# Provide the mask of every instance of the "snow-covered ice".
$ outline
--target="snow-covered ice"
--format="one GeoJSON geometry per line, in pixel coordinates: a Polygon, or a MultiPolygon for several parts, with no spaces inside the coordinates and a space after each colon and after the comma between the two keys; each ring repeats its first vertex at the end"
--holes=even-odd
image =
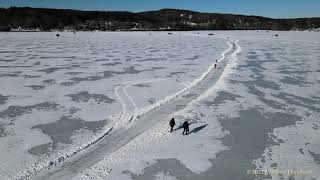
{"type": "Polygon", "coordinates": [[[319,124],[319,66],[320,58],[318,53],[320,36],[314,33],[290,32],[265,32],[259,33],[252,32],[215,32],[217,36],[233,39],[239,39],[239,52],[233,54],[218,81],[204,94],[190,103],[186,108],[171,115],[177,119],[180,125],[186,119],[192,122],[191,127],[198,133],[192,133],[186,137],[181,135],[181,130],[176,131],[172,134],[168,133],[168,121],[160,122],[149,130],[115,152],[105,157],[105,159],[78,175],[73,179],[157,179],[159,174],[166,174],[177,179],[210,179],[214,177],[218,179],[291,179],[320,179],[319,154],[318,128],[319,124]],[[312,172],[308,175],[290,175],[255,176],[246,173],[249,169],[299,170],[312,172]],[[280,33],[280,38],[271,37],[271,33],[280,33]]]}
{"type": "MultiPolygon", "coordinates": [[[[54,33],[2,33],[0,52],[0,144],[1,152],[0,175],[5,179],[31,174],[39,170],[42,177],[46,177],[46,168],[54,163],[62,164],[73,155],[81,162],[82,150],[95,145],[101,137],[114,136],[121,146],[109,151],[105,155],[97,153],[98,161],[94,160],[80,168],[79,172],[72,174],[74,179],[208,179],[214,177],[218,179],[320,179],[319,171],[320,144],[318,140],[320,123],[320,86],[319,74],[320,60],[320,34],[315,32],[231,31],[213,31],[214,36],[208,36],[209,31],[201,31],[199,35],[197,32],[175,32],[170,36],[164,32],[119,32],[111,33],[95,32],[63,33],[57,38],[54,33]],[[250,169],[303,170],[313,172],[308,175],[287,175],[255,176],[246,173],[250,169]],[[189,120],[191,130],[189,136],[181,136],[182,131],[179,127],[185,120],[189,120]],[[158,122],[145,122],[145,127],[140,128],[147,117],[160,116],[160,111],[173,113],[161,115],[158,122]],[[174,116],[178,125],[172,134],[168,132],[168,120],[174,116]],[[219,60],[217,74],[211,74],[208,80],[201,82],[212,69],[215,60],[219,60]],[[210,87],[203,84],[209,82],[213,78],[210,87]],[[179,97],[176,104],[170,101],[179,97]],[[160,106],[164,108],[157,110],[151,110],[160,106]],[[128,136],[121,138],[121,133],[128,136]]],[[[67,172],[62,179],[69,179],[67,172]]]]}
{"type": "Polygon", "coordinates": [[[224,39],[202,37],[186,36],[180,33],[171,37],[164,33],[90,33],[80,32],[75,35],[71,33],[62,33],[58,39],[54,33],[1,33],[0,85],[1,102],[0,106],[1,128],[1,152],[1,159],[6,162],[3,168],[5,175],[15,177],[17,172],[22,172],[34,164],[51,163],[45,159],[51,159],[72,153],[107,132],[112,128],[125,126],[132,115],[157,103],[163,99],[184,89],[205,71],[227,46],[224,39]]]}

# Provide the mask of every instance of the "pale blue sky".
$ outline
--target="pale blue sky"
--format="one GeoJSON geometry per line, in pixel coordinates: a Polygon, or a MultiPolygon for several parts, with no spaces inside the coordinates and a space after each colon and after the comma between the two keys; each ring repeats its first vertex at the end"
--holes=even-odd
{"type": "Polygon", "coordinates": [[[136,12],[150,10],[157,10],[163,8],[171,8],[186,9],[204,12],[231,13],[235,14],[254,15],[264,16],[276,18],[310,17],[320,17],[320,0],[0,0],[0,7],[21,6],[38,7],[71,9],[90,10],[124,10],[136,12]]]}

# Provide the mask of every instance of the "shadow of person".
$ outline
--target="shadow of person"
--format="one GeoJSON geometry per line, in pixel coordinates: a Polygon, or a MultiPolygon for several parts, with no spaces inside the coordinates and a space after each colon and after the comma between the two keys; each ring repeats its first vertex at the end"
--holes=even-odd
{"type": "Polygon", "coordinates": [[[194,133],[196,133],[200,131],[205,128],[208,124],[206,124],[195,128],[191,131],[190,132],[189,134],[194,133]]]}

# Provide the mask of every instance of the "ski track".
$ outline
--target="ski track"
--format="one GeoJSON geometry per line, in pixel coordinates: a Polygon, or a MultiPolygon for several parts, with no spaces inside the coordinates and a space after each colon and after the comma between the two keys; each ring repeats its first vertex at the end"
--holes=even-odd
{"type": "Polygon", "coordinates": [[[168,80],[166,79],[146,79],[142,80],[136,81],[127,82],[125,88],[124,86],[123,91],[125,95],[129,100],[133,106],[134,108],[133,113],[132,111],[132,116],[129,117],[135,117],[135,114],[138,110],[138,108],[136,104],[130,95],[128,94],[127,89],[132,86],[136,84],[143,83],[145,83],[157,81],[168,80]]]}
{"type": "Polygon", "coordinates": [[[187,88],[191,86],[191,82],[180,81],[176,81],[179,83],[183,85],[187,88]]]}
{"type": "Polygon", "coordinates": [[[147,82],[151,82],[163,80],[167,80],[165,79],[146,79],[142,80],[136,81],[131,81],[119,84],[120,85],[117,85],[114,91],[116,95],[116,96],[119,100],[121,105],[122,105],[122,114],[121,112],[119,119],[122,123],[127,116],[125,115],[131,115],[128,113],[127,106],[130,104],[125,103],[123,97],[127,97],[134,108],[132,117],[137,110],[138,108],[136,104],[130,95],[128,94],[127,89],[128,88],[133,85],[140,83],[147,82]],[[119,94],[119,88],[121,88],[121,92],[125,95],[123,96],[121,96],[119,94]],[[125,85],[125,87],[124,88],[121,86],[125,85]],[[124,114],[124,118],[123,116],[124,114]]]}
{"type": "MultiPolygon", "coordinates": [[[[103,156],[110,154],[123,146],[155,124],[154,120],[149,123],[143,123],[147,125],[141,129],[134,130],[134,125],[125,128],[121,126],[117,127],[118,129],[112,131],[112,133],[108,133],[115,127],[113,127],[106,133],[89,143],[81,150],[77,151],[71,155],[66,157],[61,163],[59,159],[52,165],[52,161],[48,161],[46,165],[43,164],[39,167],[36,166],[18,174],[18,179],[22,179],[32,177],[35,179],[68,179],[78,173],[82,170],[91,166],[95,163],[99,161],[99,159],[85,161],[88,159],[85,155],[89,152],[93,152],[97,153],[97,157],[103,153],[103,156]],[[77,168],[77,162],[87,162],[82,165],[80,169],[76,170],[69,166],[74,164],[74,168],[77,168]],[[104,146],[106,152],[101,152],[104,146]],[[126,138],[126,132],[130,136],[126,138]],[[78,156],[74,156],[75,154],[79,154],[78,156]],[[132,132],[126,130],[130,130],[131,128],[132,132]],[[96,144],[96,146],[92,145],[96,144]]],[[[202,73],[200,77],[189,83],[179,82],[187,87],[170,96],[168,96],[154,104],[146,107],[137,112],[135,117],[131,116],[130,122],[135,119],[142,119],[151,114],[153,110],[159,109],[166,104],[174,104],[172,101],[196,86],[206,78],[214,68],[215,60],[204,73],[202,73]]],[[[151,80],[144,80],[128,82],[122,90],[124,96],[119,95],[119,90],[123,84],[117,85],[114,91],[122,106],[122,112],[119,118],[120,122],[124,121],[127,117],[126,114],[128,114],[127,106],[122,97],[126,96],[131,104],[132,104],[135,110],[138,110],[136,104],[127,92],[127,88],[135,84],[143,82],[150,82],[162,79],[155,79],[151,80]]],[[[229,46],[225,51],[221,53],[221,58],[216,62],[223,62],[226,58],[226,54],[230,52],[234,46],[234,48],[239,47],[234,40],[232,45],[228,39],[227,43],[229,46]]],[[[176,111],[176,109],[172,107],[171,111],[176,111]]],[[[141,123],[142,120],[136,122],[141,123]]],[[[163,114],[166,116],[169,114],[163,114]]]]}
{"type": "Polygon", "coordinates": [[[127,84],[123,89],[123,91],[126,96],[130,101],[134,108],[133,112],[133,116],[134,114],[137,110],[138,108],[136,104],[130,95],[128,94],[127,89],[128,87],[133,86],[131,84],[127,84]]]}
{"type": "Polygon", "coordinates": [[[120,87],[120,85],[116,87],[114,91],[115,93],[115,94],[119,100],[122,106],[122,113],[120,115],[119,119],[121,119],[123,114],[126,114],[126,105],[120,96],[118,92],[118,90],[120,87]]]}
{"type": "MultiPolygon", "coordinates": [[[[127,91],[129,87],[131,87],[134,85],[141,83],[148,83],[157,81],[161,81],[170,80],[168,79],[142,79],[144,80],[132,81],[126,82],[116,87],[115,92],[116,95],[120,102],[122,106],[123,110],[120,117],[119,118],[121,122],[126,120],[127,117],[130,117],[130,123],[136,116],[137,111],[138,113],[138,109],[139,109],[134,101],[127,91]],[[133,107],[133,110],[129,110],[129,112],[127,107],[130,106],[129,104],[124,102],[124,97],[119,95],[118,90],[121,87],[122,87],[121,90],[129,101],[133,107]],[[121,85],[125,85],[123,88],[121,85]],[[124,114],[125,114],[125,116],[121,116],[124,114]],[[124,117],[123,119],[121,118],[124,117]]],[[[191,83],[189,82],[182,82],[176,81],[181,84],[187,88],[189,87],[191,83]]]]}

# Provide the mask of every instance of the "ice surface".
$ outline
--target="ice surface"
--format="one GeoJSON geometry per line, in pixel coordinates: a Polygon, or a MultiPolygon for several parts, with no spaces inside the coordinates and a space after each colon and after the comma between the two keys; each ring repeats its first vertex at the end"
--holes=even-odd
{"type": "Polygon", "coordinates": [[[120,127],[124,125],[118,122],[119,117],[127,121],[134,113],[148,108],[151,104],[155,105],[164,98],[182,90],[205,71],[227,46],[224,39],[189,36],[180,33],[170,37],[165,33],[148,33],[144,32],[122,33],[92,33],[80,32],[76,34],[70,33],[61,33],[59,38],[53,33],[1,33],[0,64],[0,95],[1,151],[6,152],[0,154],[2,161],[11,161],[2,169],[14,177],[18,171],[22,172],[35,164],[46,164],[51,162],[45,159],[53,159],[63,154],[71,153],[83,145],[88,144],[96,138],[108,131],[110,127],[120,127]],[[96,122],[107,122],[107,124],[101,123],[95,129],[101,129],[96,132],[84,125],[96,122]],[[64,125],[68,124],[63,131],[69,131],[68,134],[53,130],[64,125]],[[56,144],[54,139],[57,135],[61,135],[63,140],[56,144]],[[149,86],[140,86],[145,82],[149,86]]]}
{"type": "MultiPolygon", "coordinates": [[[[182,110],[171,115],[177,118],[178,125],[185,120],[192,122],[191,127],[200,130],[196,133],[185,136],[180,135],[182,130],[177,130],[172,134],[168,133],[167,121],[159,123],[117,151],[108,156],[103,160],[77,176],[73,179],[116,179],[120,176],[124,179],[156,179],[158,174],[167,174],[177,179],[210,179],[214,177],[218,179],[252,179],[256,178],[289,179],[319,179],[319,141],[317,140],[319,127],[319,72],[320,58],[318,53],[320,38],[319,34],[304,32],[257,32],[253,31],[239,32],[218,32],[214,35],[231,39],[239,39],[238,55],[235,53],[217,82],[213,87],[182,110]],[[247,169],[270,169],[268,168],[280,170],[301,170],[312,171],[310,175],[256,176],[247,174],[247,169]],[[276,33],[281,35],[277,38],[271,35],[276,33]]],[[[201,32],[199,36],[206,36],[206,32],[201,32]]],[[[185,34],[192,36],[196,34],[190,32],[185,34]]]]}
{"type": "Polygon", "coordinates": [[[199,35],[197,32],[175,32],[171,37],[164,32],[122,32],[108,33],[96,32],[62,33],[58,39],[54,33],[15,33],[1,34],[0,59],[0,147],[1,151],[0,176],[6,179],[16,176],[18,172],[30,174],[69,157],[87,147],[112,130],[123,127],[129,129],[139,123],[139,116],[150,110],[166,103],[189,87],[197,85],[213,67],[215,60],[221,59],[228,63],[222,67],[223,62],[218,62],[218,68],[224,68],[222,74],[211,88],[201,95],[187,94],[196,98],[188,104],[181,104],[180,110],[166,115],[167,119],[160,121],[91,167],[79,173],[74,179],[210,179],[250,179],[259,178],[246,173],[248,169],[309,170],[313,172],[308,176],[285,176],[259,177],[277,179],[319,179],[319,133],[320,91],[319,68],[320,34],[315,32],[235,31],[215,31],[213,36],[208,36],[209,31],[201,31],[199,35]],[[62,136],[54,151],[52,147],[55,134],[50,131],[66,123],[72,131],[62,136]],[[191,133],[187,136],[181,136],[182,131],[179,127],[184,120],[189,120],[191,133]],[[168,120],[172,117],[176,118],[177,128],[171,135],[168,131],[168,120]],[[233,54],[225,54],[226,58],[220,56],[231,47],[233,54]]]}

